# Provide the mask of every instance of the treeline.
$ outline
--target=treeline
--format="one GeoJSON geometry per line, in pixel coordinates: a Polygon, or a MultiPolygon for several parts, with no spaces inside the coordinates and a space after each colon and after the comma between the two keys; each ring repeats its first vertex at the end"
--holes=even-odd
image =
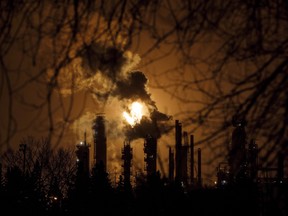
{"type": "Polygon", "coordinates": [[[1,180],[0,189],[0,201],[1,211],[8,214],[33,215],[84,215],[92,212],[104,214],[118,213],[128,215],[141,215],[143,214],[164,212],[169,207],[173,207],[176,201],[176,197],[185,195],[180,188],[177,191],[178,196],[174,196],[170,200],[168,195],[172,190],[172,186],[168,194],[168,185],[166,179],[160,177],[160,173],[156,173],[148,178],[145,176],[139,176],[135,187],[125,185],[122,177],[117,185],[112,187],[112,184],[102,164],[95,164],[92,168],[89,176],[85,177],[81,171],[79,172],[76,161],[75,149],[59,148],[52,148],[46,138],[38,140],[32,137],[28,137],[23,140],[19,146],[19,149],[9,149],[0,156],[1,162],[0,176],[1,180]]]}
{"type": "Polygon", "coordinates": [[[47,139],[37,140],[33,138],[26,138],[16,151],[9,149],[1,155],[0,183],[0,199],[1,215],[27,215],[31,216],[54,215],[73,216],[93,214],[98,215],[110,215],[114,214],[139,216],[143,215],[184,215],[188,214],[193,215],[246,215],[256,216],[275,215],[283,215],[287,214],[287,208],[281,207],[287,199],[287,184],[280,187],[286,197],[276,202],[267,195],[263,196],[263,191],[259,191],[259,186],[255,184],[243,185],[227,188],[185,188],[175,182],[169,182],[158,172],[150,176],[139,176],[134,187],[125,184],[121,177],[117,185],[113,187],[107,173],[101,164],[94,164],[89,176],[82,176],[77,167],[75,149],[51,148],[47,139]]]}
{"type": "Polygon", "coordinates": [[[4,208],[10,214],[12,213],[24,215],[41,215],[48,212],[56,207],[59,208],[61,203],[67,196],[71,187],[74,183],[76,176],[76,167],[74,150],[61,148],[57,149],[53,149],[46,138],[38,140],[32,137],[26,137],[19,146],[19,149],[7,149],[1,156],[1,185],[0,187],[2,212],[4,208]]]}

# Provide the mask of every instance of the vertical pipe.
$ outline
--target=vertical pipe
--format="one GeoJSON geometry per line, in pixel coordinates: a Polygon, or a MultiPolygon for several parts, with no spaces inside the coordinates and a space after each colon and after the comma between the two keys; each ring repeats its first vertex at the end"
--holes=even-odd
{"type": "Polygon", "coordinates": [[[155,166],[157,165],[156,161],[157,157],[157,139],[149,135],[145,138],[144,143],[144,153],[145,155],[144,160],[146,168],[147,176],[151,176],[156,174],[157,167],[155,166]]]}
{"type": "Polygon", "coordinates": [[[201,150],[202,149],[198,148],[198,186],[201,187],[202,185],[202,177],[201,174],[202,176],[201,171],[201,150]]]}
{"type": "Polygon", "coordinates": [[[169,149],[169,180],[171,183],[174,179],[174,154],[170,146],[169,149]]]}
{"type": "Polygon", "coordinates": [[[179,120],[175,120],[175,142],[176,157],[175,155],[176,163],[176,173],[175,180],[179,182],[182,180],[181,172],[182,162],[181,158],[182,142],[182,126],[179,120]]]}
{"type": "Polygon", "coordinates": [[[190,153],[191,151],[190,156],[190,168],[191,180],[191,184],[194,185],[194,136],[192,135],[190,135],[190,153]]]}
{"type": "Polygon", "coordinates": [[[131,183],[130,179],[131,175],[131,163],[133,155],[132,154],[132,149],[130,145],[130,141],[129,140],[125,140],[124,142],[124,146],[122,150],[122,155],[123,163],[122,168],[123,166],[124,185],[124,189],[126,190],[130,190],[131,188],[131,183]]]}
{"type": "Polygon", "coordinates": [[[94,137],[94,156],[96,164],[103,164],[105,172],[106,172],[107,168],[107,140],[106,136],[105,119],[104,115],[100,114],[99,113],[93,123],[94,137]]]}

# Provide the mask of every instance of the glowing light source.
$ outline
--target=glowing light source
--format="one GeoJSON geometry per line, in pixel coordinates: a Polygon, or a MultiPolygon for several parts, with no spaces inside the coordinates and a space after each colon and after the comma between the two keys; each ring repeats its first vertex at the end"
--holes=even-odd
{"type": "Polygon", "coordinates": [[[141,120],[145,112],[147,112],[147,107],[143,104],[139,102],[133,102],[130,107],[130,113],[126,112],[127,111],[123,112],[123,116],[128,123],[133,127],[138,123],[140,123],[141,120]]]}

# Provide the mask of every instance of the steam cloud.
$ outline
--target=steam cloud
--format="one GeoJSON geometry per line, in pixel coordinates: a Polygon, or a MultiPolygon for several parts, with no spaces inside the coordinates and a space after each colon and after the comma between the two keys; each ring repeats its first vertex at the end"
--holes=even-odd
{"type": "MultiPolygon", "coordinates": [[[[128,109],[128,105],[134,101],[139,100],[146,104],[149,110],[150,116],[143,116],[141,122],[133,127],[125,123],[122,128],[121,128],[126,137],[131,140],[145,137],[149,134],[156,138],[160,138],[162,134],[168,132],[172,127],[169,123],[171,117],[159,111],[158,110],[155,102],[151,99],[151,95],[147,89],[148,80],[144,73],[140,71],[132,71],[136,64],[137,65],[140,60],[139,55],[134,55],[128,51],[125,52],[114,47],[106,47],[100,44],[92,44],[83,48],[78,54],[81,59],[81,75],[75,85],[81,90],[89,90],[100,104],[104,97],[106,101],[110,98],[116,98],[121,102],[123,110],[128,109]]],[[[118,131],[119,127],[112,127],[118,131]]],[[[110,115],[103,110],[99,112],[104,112],[108,115],[110,115]]]]}
{"type": "Polygon", "coordinates": [[[127,137],[131,140],[139,138],[145,138],[148,134],[156,138],[160,138],[163,133],[165,133],[171,129],[171,126],[165,123],[172,118],[165,114],[158,111],[156,104],[151,98],[151,94],[147,90],[146,85],[147,87],[148,80],[144,73],[140,71],[135,71],[129,73],[126,79],[121,80],[116,83],[116,87],[112,94],[112,95],[117,97],[121,100],[131,101],[140,100],[144,102],[148,107],[150,115],[149,117],[143,116],[139,124],[136,124],[132,129],[128,124],[125,128],[125,133],[127,137]]]}
{"type": "Polygon", "coordinates": [[[143,73],[139,71],[134,71],[136,72],[130,72],[127,77],[128,78],[116,82],[116,88],[113,93],[113,95],[118,97],[121,100],[126,99],[135,100],[140,99],[146,103],[155,106],[155,104],[151,99],[150,94],[147,92],[146,87],[148,80],[144,74],[145,73],[143,73]]]}

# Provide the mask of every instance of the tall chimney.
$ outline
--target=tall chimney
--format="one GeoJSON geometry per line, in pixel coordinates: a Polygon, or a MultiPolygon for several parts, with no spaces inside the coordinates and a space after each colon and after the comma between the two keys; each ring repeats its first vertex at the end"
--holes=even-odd
{"type": "Polygon", "coordinates": [[[105,172],[107,169],[107,150],[106,137],[105,124],[105,120],[103,115],[98,115],[94,121],[93,125],[94,135],[94,157],[96,164],[103,164],[105,172]]]}
{"type": "Polygon", "coordinates": [[[144,160],[146,163],[146,167],[147,176],[155,175],[156,174],[156,170],[157,148],[157,139],[149,135],[146,136],[144,143],[144,150],[145,156],[144,160]]]}
{"type": "Polygon", "coordinates": [[[89,162],[90,164],[89,155],[89,149],[90,145],[86,142],[86,132],[85,130],[84,137],[84,142],[81,141],[80,143],[76,145],[77,150],[76,151],[77,162],[76,183],[77,187],[83,192],[88,190],[88,186],[90,174],[90,169],[89,162]]]}
{"type": "Polygon", "coordinates": [[[194,136],[192,135],[190,135],[190,169],[191,181],[191,185],[194,185],[194,136]]]}
{"type": "Polygon", "coordinates": [[[184,144],[181,148],[181,179],[182,177],[181,182],[182,182],[186,185],[187,185],[188,177],[188,153],[189,145],[188,134],[185,130],[183,133],[183,136],[184,144]]]}
{"type": "Polygon", "coordinates": [[[202,185],[202,177],[201,174],[202,176],[201,171],[201,150],[202,149],[198,148],[198,186],[201,187],[202,185]]]}
{"type": "Polygon", "coordinates": [[[174,152],[173,152],[171,147],[169,147],[169,180],[171,183],[174,179],[174,152]]]}
{"type": "Polygon", "coordinates": [[[175,143],[176,157],[175,155],[176,163],[176,173],[175,180],[179,182],[180,181],[182,180],[181,171],[182,170],[181,167],[182,162],[181,158],[182,144],[182,126],[180,122],[179,124],[179,120],[175,120],[175,143]]]}
{"type": "Polygon", "coordinates": [[[131,175],[131,163],[133,155],[132,154],[132,149],[130,145],[130,141],[126,140],[125,140],[123,149],[122,150],[122,154],[123,166],[122,164],[123,169],[124,183],[124,188],[129,190],[131,187],[131,183],[130,179],[131,175]]]}

